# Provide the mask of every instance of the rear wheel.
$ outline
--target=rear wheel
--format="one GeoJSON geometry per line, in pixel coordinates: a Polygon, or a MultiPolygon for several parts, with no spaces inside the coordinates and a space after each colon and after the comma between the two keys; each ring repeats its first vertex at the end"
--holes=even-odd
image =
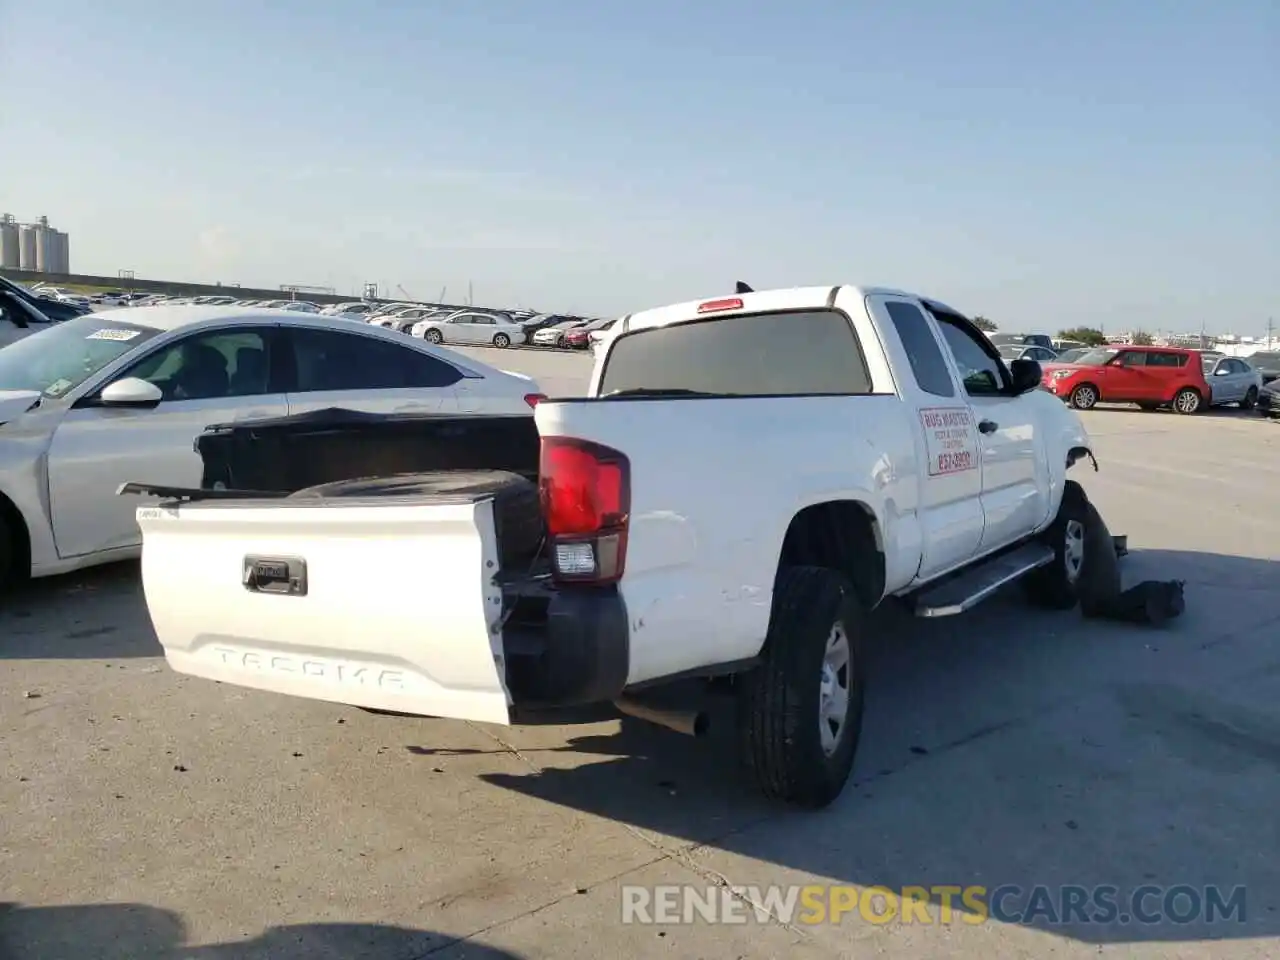
{"type": "Polygon", "coordinates": [[[765,796],[809,808],[824,808],[838,797],[851,775],[861,729],[865,683],[861,645],[865,613],[853,584],[835,571],[820,567],[786,567],[779,571],[762,664],[740,678],[738,685],[738,727],[742,757],[765,796]]]}
{"type": "Polygon", "coordinates": [[[1200,393],[1192,388],[1186,387],[1179,390],[1173,399],[1173,409],[1178,413],[1184,415],[1191,415],[1199,412],[1203,402],[1200,393]]]}
{"type": "Polygon", "coordinates": [[[493,346],[500,348],[506,348],[510,346],[511,342],[510,337],[503,333],[498,333],[493,338],[493,346]]]}
{"type": "Polygon", "coordinates": [[[1244,410],[1253,410],[1256,406],[1258,398],[1258,391],[1256,387],[1250,387],[1247,392],[1244,398],[1240,403],[1240,408],[1244,410]]]}
{"type": "Polygon", "coordinates": [[[1070,395],[1070,404],[1077,409],[1086,410],[1094,408],[1099,400],[1097,388],[1090,384],[1083,384],[1076,387],[1070,395]]]}
{"type": "Polygon", "coordinates": [[[1083,489],[1077,482],[1068,480],[1065,484],[1062,500],[1055,520],[1041,536],[1041,540],[1054,550],[1054,558],[1052,562],[1029,573],[1023,581],[1028,598],[1034,604],[1051,609],[1071,609],[1078,602],[1078,586],[1084,571],[1086,523],[1088,519],[1088,499],[1083,489]]]}
{"type": "Polygon", "coordinates": [[[432,328],[426,331],[424,336],[427,341],[433,344],[439,344],[443,342],[443,335],[438,329],[432,328]]]}

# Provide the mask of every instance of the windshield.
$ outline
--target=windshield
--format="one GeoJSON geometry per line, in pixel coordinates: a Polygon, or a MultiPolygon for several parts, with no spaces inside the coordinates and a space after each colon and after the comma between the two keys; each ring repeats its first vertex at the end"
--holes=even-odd
{"type": "Polygon", "coordinates": [[[1091,366],[1097,366],[1104,365],[1119,353],[1119,350],[1115,348],[1097,348],[1087,352],[1073,361],[1075,364],[1091,366]]]}
{"type": "Polygon", "coordinates": [[[0,390],[35,390],[51,398],[60,397],[112,362],[158,334],[159,330],[100,319],[91,314],[58,324],[0,349],[0,390]]]}
{"type": "Polygon", "coordinates": [[[1020,358],[1027,348],[1021,344],[1007,344],[998,346],[998,351],[1001,357],[1006,360],[1015,360],[1020,358]]]}

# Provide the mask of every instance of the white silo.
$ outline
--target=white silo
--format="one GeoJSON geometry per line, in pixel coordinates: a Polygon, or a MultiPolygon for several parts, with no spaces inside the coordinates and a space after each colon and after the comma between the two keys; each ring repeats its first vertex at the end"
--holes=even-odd
{"type": "Polygon", "coordinates": [[[63,274],[71,274],[69,259],[69,237],[66,232],[58,231],[56,234],[56,272],[63,274]]]}
{"type": "Polygon", "coordinates": [[[0,268],[12,270],[20,269],[21,255],[20,257],[19,227],[10,215],[6,214],[0,217],[0,268]]]}
{"type": "Polygon", "coordinates": [[[19,229],[19,252],[20,258],[19,269],[26,271],[37,271],[37,227],[30,225],[22,225],[19,229]]]}
{"type": "Polygon", "coordinates": [[[49,229],[41,223],[35,227],[36,244],[35,257],[35,270],[39,272],[49,272],[51,246],[49,240],[49,229]]]}

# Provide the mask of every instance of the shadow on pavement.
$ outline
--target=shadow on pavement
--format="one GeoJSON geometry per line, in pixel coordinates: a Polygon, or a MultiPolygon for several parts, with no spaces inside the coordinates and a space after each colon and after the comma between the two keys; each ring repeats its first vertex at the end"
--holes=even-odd
{"type": "Polygon", "coordinates": [[[155,638],[146,609],[137,561],[112,564],[59,576],[32,580],[0,596],[0,659],[112,659],[161,656],[163,652],[155,638]]]}
{"type": "Polygon", "coordinates": [[[698,741],[628,719],[619,735],[579,737],[564,745],[522,751],[538,769],[531,774],[486,774],[483,779],[503,788],[664,835],[731,884],[807,883],[806,874],[866,887],[925,887],[935,908],[943,900],[937,886],[1017,887],[991,913],[994,922],[1021,923],[1090,944],[1280,936],[1280,875],[1272,855],[1280,846],[1280,821],[1274,807],[1280,783],[1280,563],[1216,555],[1136,550],[1124,563],[1126,586],[1144,578],[1187,580],[1187,613],[1164,630],[1085,620],[1077,613],[1045,613],[1024,607],[1015,589],[964,616],[926,623],[889,607],[877,613],[867,656],[872,677],[855,780],[831,809],[816,813],[795,812],[761,801],[737,767],[731,700],[718,702],[708,738],[698,741]],[[1092,899],[1081,913],[1064,912],[1067,886],[1119,900],[1113,919],[1092,899]],[[1034,887],[1050,893],[1048,914],[1026,915],[1034,887]],[[1210,924],[1202,914],[1212,896],[1227,910],[1210,924]],[[1230,912],[1237,886],[1245,886],[1244,914],[1230,912]]]}
{"type": "Polygon", "coordinates": [[[29,908],[0,902],[0,960],[267,960],[415,960],[451,945],[463,951],[457,955],[486,960],[521,960],[517,955],[432,932],[373,924],[322,923],[274,927],[259,935],[232,942],[187,947],[187,931],[181,917],[170,911],[141,904],[103,904],[29,908]]]}

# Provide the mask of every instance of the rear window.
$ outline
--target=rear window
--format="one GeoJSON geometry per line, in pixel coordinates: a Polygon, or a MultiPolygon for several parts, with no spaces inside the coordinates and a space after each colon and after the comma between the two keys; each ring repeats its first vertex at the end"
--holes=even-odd
{"type": "Polygon", "coordinates": [[[687,391],[728,396],[861,395],[872,393],[869,371],[849,318],[838,310],[774,312],[686,322],[622,335],[607,355],[599,386],[600,396],[621,391],[687,391]]]}

